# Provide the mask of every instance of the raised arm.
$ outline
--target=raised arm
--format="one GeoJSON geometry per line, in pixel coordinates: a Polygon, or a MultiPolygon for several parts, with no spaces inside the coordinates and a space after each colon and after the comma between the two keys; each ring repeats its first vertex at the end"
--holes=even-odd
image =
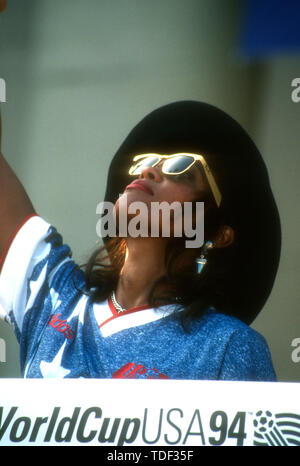
{"type": "Polygon", "coordinates": [[[0,116],[0,267],[1,267],[6,251],[17,227],[22,224],[27,217],[35,213],[34,208],[23,186],[9,165],[4,158],[1,151],[1,141],[2,137],[1,122],[1,113],[0,116]]]}
{"type": "Polygon", "coordinates": [[[7,4],[6,0],[0,0],[0,13],[2,13],[6,8],[6,2],[7,4]]]}

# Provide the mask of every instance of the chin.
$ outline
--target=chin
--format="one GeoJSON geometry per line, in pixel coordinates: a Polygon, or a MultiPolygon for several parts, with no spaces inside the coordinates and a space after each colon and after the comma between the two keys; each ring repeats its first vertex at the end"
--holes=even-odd
{"type": "Polygon", "coordinates": [[[141,212],[136,210],[137,206],[132,205],[135,203],[141,203],[141,207],[145,209],[143,216],[148,218],[148,214],[151,209],[151,206],[149,202],[145,202],[143,194],[137,190],[131,190],[125,192],[119,197],[114,206],[114,212],[118,223],[119,217],[126,218],[127,225],[130,221],[130,220],[137,216],[141,212]],[[129,212],[131,206],[133,210],[129,212]]]}

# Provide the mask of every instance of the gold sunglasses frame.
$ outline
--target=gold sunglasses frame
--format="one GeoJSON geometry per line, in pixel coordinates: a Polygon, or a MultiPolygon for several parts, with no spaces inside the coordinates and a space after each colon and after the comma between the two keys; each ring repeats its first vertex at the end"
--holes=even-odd
{"type": "MultiPolygon", "coordinates": [[[[169,155],[164,155],[153,153],[149,153],[145,154],[141,154],[134,156],[133,161],[134,162],[145,158],[154,157],[158,158],[158,161],[154,163],[151,167],[155,167],[162,159],[168,159],[173,158],[179,156],[187,156],[193,158],[193,162],[186,168],[180,172],[172,173],[168,172],[164,172],[163,165],[162,166],[162,173],[170,175],[179,175],[186,172],[188,170],[197,162],[195,161],[200,161],[206,175],[208,183],[210,187],[216,202],[216,203],[219,208],[222,198],[222,196],[211,171],[205,159],[202,155],[190,153],[176,153],[169,155]]],[[[131,175],[133,175],[133,171],[137,168],[137,164],[130,166],[129,173],[131,175]]]]}

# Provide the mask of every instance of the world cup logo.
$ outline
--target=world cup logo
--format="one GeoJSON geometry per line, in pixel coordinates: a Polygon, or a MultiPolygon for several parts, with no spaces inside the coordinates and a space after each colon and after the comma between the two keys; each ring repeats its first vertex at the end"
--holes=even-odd
{"type": "Polygon", "coordinates": [[[254,434],[254,446],[300,446],[300,415],[292,413],[279,413],[274,415],[269,411],[257,411],[253,423],[255,429],[254,434]]]}

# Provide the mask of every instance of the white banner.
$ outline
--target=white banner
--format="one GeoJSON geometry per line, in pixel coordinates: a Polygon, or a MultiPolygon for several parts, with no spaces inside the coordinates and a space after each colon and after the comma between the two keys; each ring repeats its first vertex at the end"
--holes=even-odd
{"type": "MultiPolygon", "coordinates": [[[[137,446],[157,447],[155,446],[178,447],[221,445],[242,446],[256,445],[289,446],[300,445],[300,383],[284,383],[160,380],[55,379],[0,379],[0,445],[28,446],[71,445],[93,445],[110,447],[137,446]]],[[[116,450],[112,454],[118,455],[116,450]]]]}

